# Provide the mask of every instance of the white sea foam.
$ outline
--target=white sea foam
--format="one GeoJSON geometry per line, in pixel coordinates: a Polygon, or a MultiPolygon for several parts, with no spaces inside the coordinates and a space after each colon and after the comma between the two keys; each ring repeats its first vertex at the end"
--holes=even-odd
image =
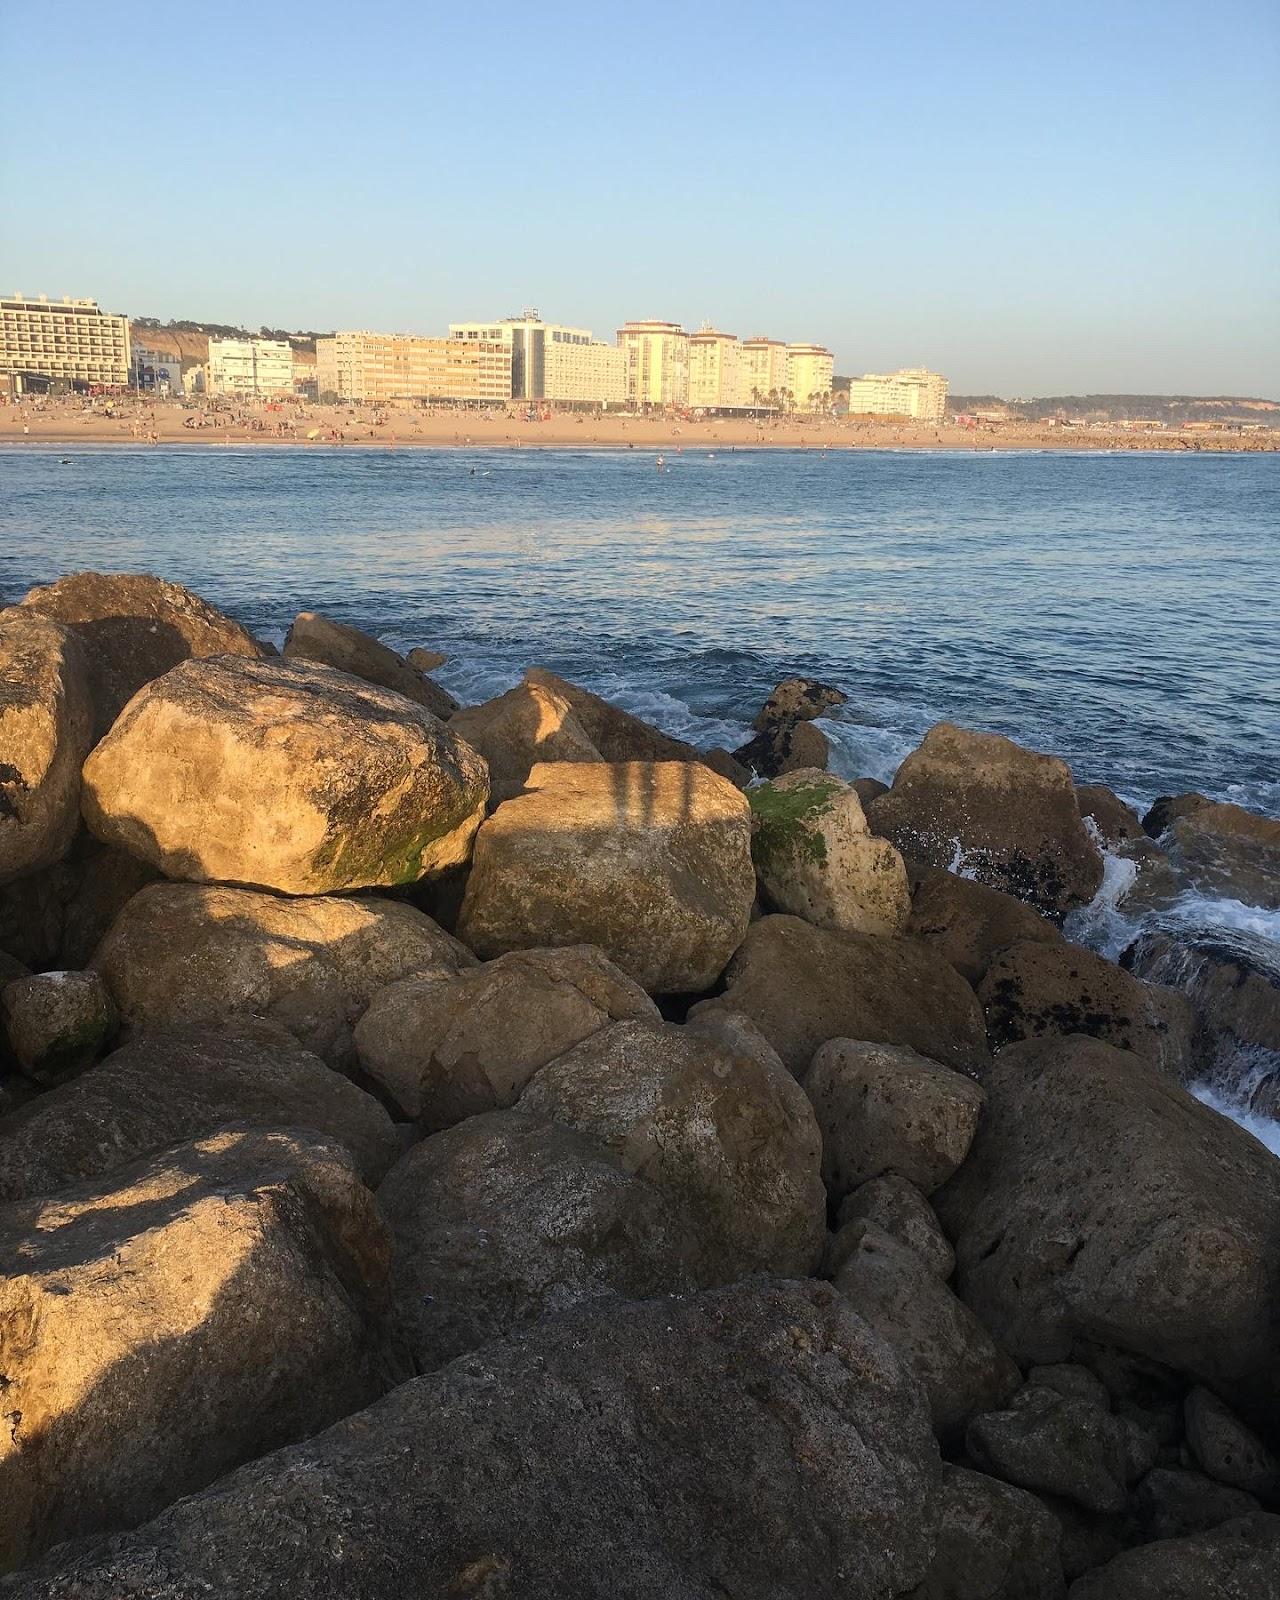
{"type": "Polygon", "coordinates": [[[1256,1139],[1273,1154],[1280,1157],[1280,1122],[1257,1115],[1219,1091],[1206,1085],[1193,1085],[1190,1090],[1203,1104],[1233,1121],[1256,1139]]]}

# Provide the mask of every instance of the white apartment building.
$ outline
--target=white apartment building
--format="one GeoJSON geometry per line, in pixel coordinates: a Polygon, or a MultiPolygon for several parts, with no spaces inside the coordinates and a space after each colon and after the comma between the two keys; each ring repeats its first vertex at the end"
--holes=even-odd
{"type": "Polygon", "coordinates": [[[741,344],[737,337],[705,325],[698,332],[688,336],[688,352],[687,402],[692,407],[712,410],[737,408],[750,403],[749,393],[744,400],[742,385],[741,344]]]}
{"type": "Polygon", "coordinates": [[[289,395],[293,394],[293,364],[291,347],[287,340],[245,339],[209,337],[205,380],[207,393],[246,397],[289,395]]]}
{"type": "Polygon", "coordinates": [[[819,344],[791,343],[786,348],[786,388],[789,393],[791,409],[803,411],[816,411],[829,406],[832,388],[834,359],[831,352],[819,344]]]}
{"type": "Polygon", "coordinates": [[[589,329],[544,323],[536,311],[528,311],[522,316],[487,322],[450,323],[449,337],[503,342],[511,348],[511,397],[523,401],[547,400],[568,403],[620,403],[626,399],[626,360],[622,350],[594,339],[589,329]]]}
{"type": "Polygon", "coordinates": [[[894,415],[932,423],[941,423],[945,418],[949,380],[924,368],[903,369],[891,374],[866,374],[850,383],[849,410],[851,414],[894,415]]]}
{"type": "Polygon", "coordinates": [[[316,341],[316,386],[318,396],[337,395],[340,399],[380,403],[439,400],[507,404],[511,395],[512,352],[510,344],[496,339],[429,337],[347,330],[316,341]]]}
{"type": "Polygon", "coordinates": [[[781,397],[787,386],[787,348],[784,342],[761,335],[742,341],[739,358],[740,384],[744,405],[758,406],[771,404],[770,396],[777,397],[777,403],[781,404],[781,397]]]}
{"type": "Polygon", "coordinates": [[[630,321],[618,330],[617,340],[627,359],[627,397],[633,404],[662,406],[685,405],[688,395],[689,338],[679,324],[655,320],[630,321]]]}
{"type": "Polygon", "coordinates": [[[0,297],[0,373],[7,377],[15,393],[21,391],[32,378],[41,384],[60,381],[73,385],[126,385],[130,380],[130,339],[128,318],[104,313],[93,299],[49,300],[47,296],[28,297],[18,293],[0,297]]]}

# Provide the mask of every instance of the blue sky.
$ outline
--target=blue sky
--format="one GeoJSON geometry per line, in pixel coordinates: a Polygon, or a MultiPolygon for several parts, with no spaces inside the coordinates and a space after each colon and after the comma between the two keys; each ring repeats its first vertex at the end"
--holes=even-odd
{"type": "Polygon", "coordinates": [[[128,313],[274,325],[442,331],[449,320],[539,307],[546,318],[588,325],[607,338],[626,317],[656,316],[830,344],[842,373],[924,363],[948,373],[957,392],[1195,391],[1280,395],[1280,9],[1270,0],[963,3],[719,4],[307,4],[21,4],[0,0],[7,80],[24,86],[9,106],[0,160],[0,286],[32,292],[87,294],[128,313]]]}

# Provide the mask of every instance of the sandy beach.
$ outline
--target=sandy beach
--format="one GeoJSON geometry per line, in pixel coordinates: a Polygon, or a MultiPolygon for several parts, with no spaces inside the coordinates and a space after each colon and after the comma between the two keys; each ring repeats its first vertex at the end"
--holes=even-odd
{"type": "Polygon", "coordinates": [[[1049,426],[1015,422],[933,426],[886,420],[797,416],[759,421],[751,419],[651,417],[566,412],[531,420],[522,407],[484,409],[410,408],[302,403],[217,404],[128,397],[87,401],[80,397],[35,399],[0,405],[0,444],[40,443],[53,445],[300,444],[322,449],[378,443],[394,447],[493,447],[632,448],[677,452],[692,449],[768,448],[861,449],[911,448],[986,451],[996,449],[1274,451],[1280,448],[1280,431],[1247,433],[1049,426]]]}

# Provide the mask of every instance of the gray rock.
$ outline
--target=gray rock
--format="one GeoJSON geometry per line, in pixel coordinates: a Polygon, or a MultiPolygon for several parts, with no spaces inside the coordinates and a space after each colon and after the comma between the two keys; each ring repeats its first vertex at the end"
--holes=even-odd
{"type": "Polygon", "coordinates": [[[604,1302],[568,1313],[401,1386],[377,1406],[315,1438],[247,1466],[208,1492],[175,1506],[137,1533],[62,1551],[16,1586],[12,1600],[111,1600],[162,1593],[170,1600],[327,1600],[336,1595],[386,1600],[412,1595],[556,1596],[558,1600],[652,1600],[733,1595],[736,1600],[878,1600],[910,1590],[930,1567],[937,1516],[933,1494],[940,1470],[918,1386],[859,1318],[826,1286],[752,1283],[669,1302],[604,1302]]]}
{"type": "Polygon", "coordinates": [[[1280,1516],[1261,1514],[1250,1518],[1231,1521],[1212,1531],[1188,1538],[1160,1541],[1126,1552],[1078,1580],[1069,1590],[1069,1600],[1276,1600],[1280,1595],[1280,1516]]]}
{"type": "Polygon", "coordinates": [[[941,1517],[935,1558],[926,1579],[903,1600],[1058,1600],[1066,1592],[1060,1554],[1061,1530],[1056,1518],[1032,1495],[986,1475],[958,1466],[946,1465],[938,1498],[941,1517]]]}
{"type": "Polygon", "coordinates": [[[1104,1411],[1111,1412],[1111,1397],[1106,1387],[1098,1377],[1085,1366],[1075,1363],[1057,1363],[1031,1367],[1027,1374],[1028,1385],[1047,1388],[1063,1396],[1091,1403],[1104,1411]]]}
{"type": "Polygon", "coordinates": [[[635,1018],[659,1021],[657,1008],[645,993],[596,949],[583,947],[515,952],[449,977],[403,979],[378,992],[354,1031],[361,1071],[430,1133],[476,1114],[513,1105],[535,1071],[611,1022],[635,1018]]]}
{"type": "Polygon", "coordinates": [[[39,1082],[52,1085],[90,1067],[110,1042],[119,1024],[114,1004],[100,975],[94,972],[47,972],[6,982],[0,990],[0,1010],[11,1047],[23,1073],[39,1082]]]}
{"type": "Polygon", "coordinates": [[[65,1539],[132,1526],[253,1456],[313,1432],[377,1397],[387,1376],[381,1342],[388,1269],[387,1237],[372,1198],[339,1147],[307,1133],[224,1131],[87,1185],[0,1208],[0,1348],[7,1425],[0,1431],[0,1548],[11,1565],[65,1539]]]}
{"type": "Polygon", "coordinates": [[[887,1174],[869,1181],[850,1192],[840,1204],[837,1214],[839,1230],[828,1245],[826,1274],[832,1277],[860,1236],[857,1224],[865,1222],[873,1223],[914,1252],[941,1281],[946,1281],[955,1267],[954,1253],[926,1199],[912,1183],[895,1174],[887,1174]]]}
{"type": "Polygon", "coordinates": [[[864,1223],[858,1244],[848,1255],[835,1276],[834,1285],[918,1374],[928,1393],[934,1427],[944,1442],[957,1437],[970,1417],[1003,1404],[1020,1384],[1020,1373],[1012,1361],[1000,1351],[971,1312],[913,1251],[870,1223],[864,1223]]]}
{"type": "Polygon", "coordinates": [[[1084,1037],[1029,1042],[1006,1048],[983,1078],[988,1103],[969,1157],[954,1178],[933,1196],[933,1205],[957,1252],[956,1289],[1003,1346],[1024,1366],[1067,1360],[1077,1339],[1094,1339],[1139,1354],[1210,1384],[1255,1426],[1280,1417],[1280,1373],[1274,1360],[1274,1330],[1280,1323],[1280,1264],[1273,1243],[1280,1234],[1280,1163],[1242,1128],[1213,1112],[1140,1058],[1084,1037]]]}
{"type": "Polygon", "coordinates": [[[833,1206],[865,1182],[888,1173],[897,1173],[928,1195],[956,1171],[971,1146],[985,1098],[979,1085],[964,1075],[902,1047],[835,1038],[821,1046],[800,1082],[814,1107],[823,1142],[823,1177],[833,1206]]]}
{"type": "Polygon", "coordinates": [[[1250,1516],[1261,1510],[1258,1500],[1241,1490],[1229,1487],[1195,1471],[1155,1467],[1139,1482],[1134,1492],[1134,1509],[1146,1536],[1154,1540],[1175,1539],[1209,1531],[1232,1519],[1250,1516]]]}
{"type": "Polygon", "coordinates": [[[413,1147],[392,1170],[377,1193],[393,1238],[393,1296],[400,1323],[418,1371],[430,1370],[477,1346],[582,1302],[611,1294],[635,1300],[686,1292],[702,1286],[696,1230],[662,1190],[626,1170],[597,1143],[570,1128],[507,1110],[473,1117],[413,1147]]]}
{"type": "Polygon", "coordinates": [[[1197,1461],[1207,1475],[1221,1483],[1243,1490],[1269,1506],[1280,1500],[1280,1462],[1273,1451],[1220,1400],[1204,1386],[1195,1386],[1187,1394],[1184,1413],[1187,1441],[1197,1461]]]}
{"type": "Polygon", "coordinates": [[[691,1217],[716,1255],[720,1277],[758,1270],[803,1277],[817,1267],[825,1235],[825,1198],[820,1175],[820,1138],[809,1102],[789,1074],[750,1055],[737,1054],[707,1033],[668,1024],[632,1020],[603,1029],[538,1071],[523,1094],[520,1110],[569,1125],[602,1143],[626,1167],[660,1188],[691,1217]]]}
{"type": "Polygon", "coordinates": [[[228,1124],[306,1129],[332,1138],[349,1150],[366,1182],[377,1182],[396,1158],[400,1145],[392,1122],[377,1101],[301,1047],[287,1030],[268,1022],[244,1018],[208,1027],[194,1027],[144,1035],[115,1051],[89,1073],[33,1099],[0,1121],[0,1202],[53,1194],[72,1184],[100,1180],[170,1145],[209,1137],[228,1124]]]}
{"type": "Polygon", "coordinates": [[[725,991],[718,1003],[752,1018],[793,1074],[804,1073],[818,1047],[834,1037],[906,1046],[941,1064],[963,1070],[980,1070],[989,1062],[984,1025],[975,995],[948,962],[911,939],[891,939],[819,929],[795,917],[767,916],[753,923],[725,974],[725,991]]]}

